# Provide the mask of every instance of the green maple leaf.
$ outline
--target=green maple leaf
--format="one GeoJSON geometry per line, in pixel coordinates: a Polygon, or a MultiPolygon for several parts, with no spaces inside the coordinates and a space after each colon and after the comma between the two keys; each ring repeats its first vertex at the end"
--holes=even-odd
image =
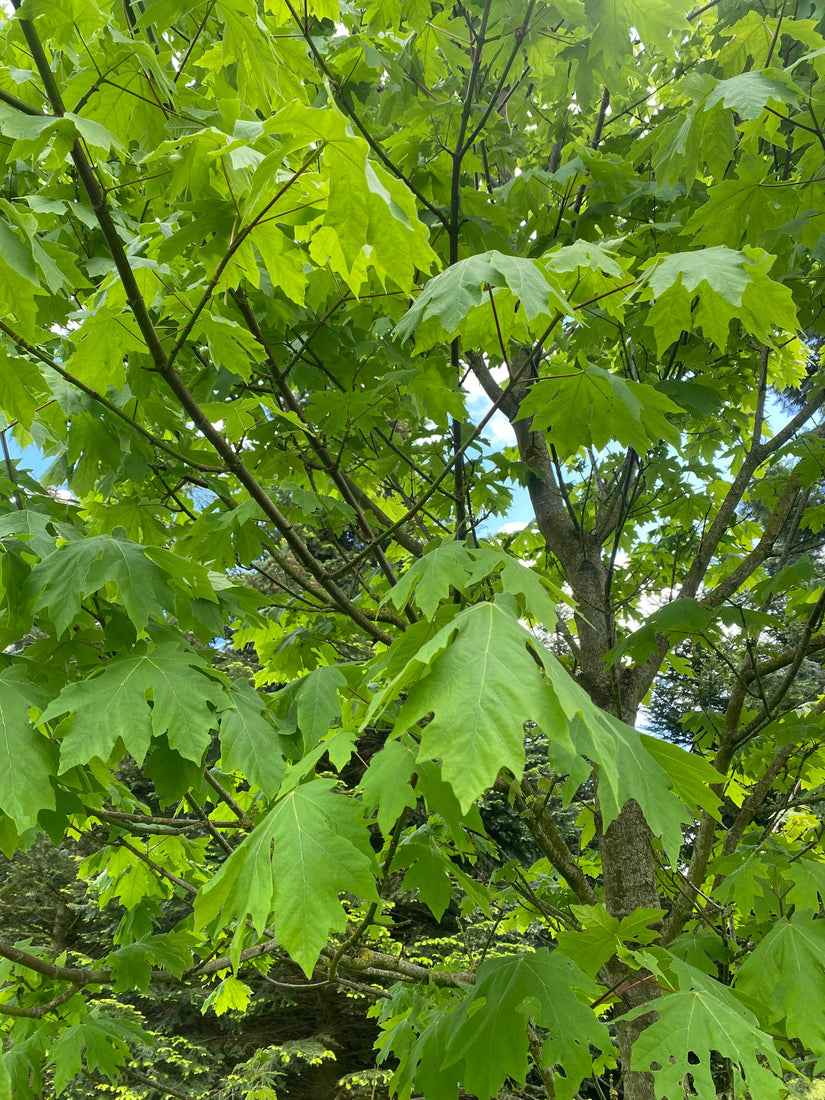
{"type": "Polygon", "coordinates": [[[759,117],[769,101],[797,104],[798,91],[786,75],[778,72],[770,76],[765,72],[750,71],[741,73],[729,79],[719,81],[714,89],[709,94],[705,103],[705,109],[710,110],[718,103],[735,112],[744,119],[755,119],[759,117]]]}
{"type": "Polygon", "coordinates": [[[0,1100],[12,1100],[12,1092],[11,1079],[5,1053],[0,1058],[0,1100]]]}
{"type": "Polygon", "coordinates": [[[210,732],[218,725],[215,710],[225,704],[223,688],[210,674],[208,666],[195,652],[173,641],[154,646],[140,644],[132,652],[109,660],[101,670],[87,679],[65,687],[44,711],[41,721],[52,721],[65,714],[58,731],[62,734],[60,771],[64,772],[75,765],[87,763],[96,757],[107,761],[120,739],[137,763],[142,763],[152,737],[166,734],[170,747],[187,759],[199,763],[210,741],[210,732]]]}
{"type": "Polygon", "coordinates": [[[58,548],[34,566],[26,586],[26,592],[33,596],[35,613],[46,613],[54,624],[58,634],[64,633],[74,620],[85,597],[97,591],[116,593],[137,630],[142,632],[151,617],[159,617],[163,609],[174,610],[175,597],[162,570],[148,558],[142,546],[121,538],[102,535],[75,541],[58,548]]]}
{"type": "Polygon", "coordinates": [[[739,252],[720,245],[709,248],[657,258],[648,262],[646,280],[655,303],[648,313],[647,323],[654,331],[658,349],[664,351],[685,331],[701,326],[705,335],[721,349],[726,346],[730,321],[737,317],[747,331],[769,343],[772,325],[795,332],[797,323],[791,291],[767,277],[774,258],[762,250],[747,248],[739,252]]]}
{"type": "Polygon", "coordinates": [[[709,289],[733,305],[740,305],[749,280],[745,265],[747,261],[743,253],[720,246],[673,254],[656,258],[648,263],[647,282],[654,298],[658,299],[679,280],[689,293],[695,292],[705,282],[709,289]]]}
{"type": "Polygon", "coordinates": [[[193,958],[191,947],[184,945],[187,935],[173,932],[162,935],[147,935],[136,941],[118,948],[107,956],[106,964],[112,968],[116,992],[136,989],[145,992],[149,985],[153,966],[161,966],[171,974],[180,979],[186,969],[192,965],[193,958]]]}
{"type": "Polygon", "coordinates": [[[626,801],[633,798],[639,803],[653,832],[661,837],[665,851],[673,866],[677,863],[682,841],[681,826],[692,821],[692,816],[674,790],[669,775],[647,751],[639,733],[605,712],[599,711],[597,715],[586,707],[570,723],[571,736],[578,754],[595,764],[599,780],[599,802],[605,826],[617,817],[626,801]]]}
{"type": "Polygon", "coordinates": [[[630,381],[596,366],[589,366],[584,371],[568,376],[544,380],[533,386],[520,406],[520,416],[532,416],[535,428],[547,428],[558,455],[565,459],[587,445],[601,449],[613,440],[642,454],[663,439],[676,446],[680,434],[667,417],[684,411],[663,393],[646,384],[630,381]]]}
{"type": "Polygon", "coordinates": [[[564,597],[543,579],[540,574],[509,554],[484,547],[472,548],[453,540],[425,554],[414,562],[385,598],[401,610],[412,597],[427,619],[433,619],[439,603],[450,598],[454,589],[466,596],[473,586],[494,574],[499,573],[503,592],[520,597],[522,610],[551,629],[556,623],[556,608],[551,593],[559,600],[564,597]]]}
{"type": "Polygon", "coordinates": [[[54,550],[55,535],[67,541],[71,541],[80,538],[78,531],[67,523],[62,523],[54,520],[48,515],[30,508],[12,512],[0,518],[0,535],[7,546],[7,536],[18,536],[25,544],[26,553],[30,551],[39,558],[44,558],[54,550]]]}
{"type": "Polygon", "coordinates": [[[226,693],[233,704],[220,714],[220,739],[222,751],[221,763],[225,770],[238,770],[268,797],[273,797],[277,792],[285,771],[284,755],[279,751],[279,735],[260,696],[247,682],[241,680],[232,684],[226,693]]]}
{"type": "Polygon", "coordinates": [[[212,313],[204,312],[193,330],[193,336],[207,341],[213,362],[244,378],[249,378],[252,364],[262,360],[264,353],[246,328],[228,318],[212,313]]]}
{"type": "Polygon", "coordinates": [[[341,702],[337,690],[346,686],[346,680],[340,669],[334,666],[323,666],[314,670],[300,682],[297,692],[297,710],[296,715],[297,727],[303,738],[305,749],[310,748],[326,737],[334,720],[341,716],[341,702]]]}
{"type": "Polygon", "coordinates": [[[417,890],[420,900],[429,907],[436,921],[440,921],[452,897],[452,886],[448,871],[451,862],[431,834],[429,827],[425,826],[401,841],[391,866],[392,870],[407,868],[402,884],[405,890],[417,890]]]}
{"type": "Polygon", "coordinates": [[[429,281],[409,311],[396,326],[395,334],[403,340],[415,331],[419,350],[427,344],[420,339],[424,334],[418,331],[422,325],[448,339],[457,335],[471,311],[481,306],[489,309],[489,288],[506,288],[521,305],[527,319],[531,321],[539,317],[551,317],[556,310],[572,315],[573,308],[562,295],[558,287],[538,261],[511,256],[492,250],[458,262],[429,281]]]}
{"type": "MultiPolygon", "coordinates": [[[[411,1046],[408,1058],[401,1063],[392,1082],[401,1081],[407,1073],[415,1077],[416,1093],[420,1090],[427,1100],[455,1100],[461,1079],[462,1063],[447,1064],[447,1045],[449,1040],[450,1016],[444,1013],[436,1017],[411,1046]]],[[[409,1096],[411,1089],[398,1092],[402,1096],[409,1096]]]]}
{"type": "Polygon", "coordinates": [[[728,40],[719,52],[719,61],[724,72],[744,71],[749,68],[747,63],[750,58],[766,58],[777,29],[777,22],[775,18],[766,18],[760,10],[749,10],[742,18],[724,29],[723,34],[728,40]]]}
{"type": "MultiPolygon", "coordinates": [[[[25,279],[35,287],[39,282],[33,258],[31,244],[26,240],[19,237],[5,219],[0,218],[0,249],[2,253],[3,263],[18,275],[25,279]]],[[[4,199],[2,205],[5,213],[10,214],[13,220],[17,221],[14,208],[4,199]]],[[[26,233],[23,225],[17,225],[21,232],[26,233]]]]}
{"type": "Polygon", "coordinates": [[[108,1017],[94,1011],[80,1023],[70,1026],[63,1030],[51,1047],[48,1063],[54,1066],[54,1088],[57,1095],[62,1093],[69,1081],[86,1069],[91,1073],[99,1073],[113,1081],[119,1077],[121,1070],[132,1058],[128,1042],[150,1043],[150,1037],[140,1028],[125,1020],[108,1017]]]}
{"type": "Polygon", "coordinates": [[[387,836],[395,823],[406,808],[411,808],[416,805],[417,797],[411,785],[410,780],[416,764],[415,752],[408,744],[395,740],[387,742],[379,752],[372,758],[361,782],[361,788],[365,806],[378,808],[377,821],[382,833],[387,836]]]}
{"type": "Polygon", "coordinates": [[[645,734],[639,734],[641,744],[667,774],[672,790],[688,809],[702,808],[718,820],[721,799],[711,790],[712,786],[724,782],[724,776],[698,753],[688,752],[679,746],[665,740],[645,734]]]}
{"type": "Polygon", "coordinates": [[[660,608],[647,618],[643,626],[629,634],[610,653],[611,662],[616,663],[624,656],[630,656],[635,663],[644,663],[657,648],[657,635],[673,632],[677,639],[694,634],[701,635],[707,631],[714,617],[712,612],[691,598],[682,597],[674,600],[660,608]]]}
{"type": "Polygon", "coordinates": [[[648,943],[657,938],[659,933],[647,926],[661,919],[665,911],[661,909],[640,908],[621,921],[607,912],[603,905],[573,906],[573,911],[581,927],[575,930],[570,929],[561,931],[557,938],[559,949],[589,976],[594,977],[600,969],[620,948],[624,942],[632,940],[638,943],[648,943]]]}
{"type": "Polygon", "coordinates": [[[753,162],[740,168],[735,178],[728,179],[709,187],[707,201],[695,210],[686,228],[695,233],[697,243],[710,246],[721,245],[737,248],[755,232],[761,235],[765,229],[777,228],[786,221],[791,210],[790,203],[781,190],[767,189],[763,186],[767,175],[764,164],[755,157],[753,162]]]}
{"type": "Polygon", "coordinates": [[[707,99],[716,86],[714,78],[706,73],[691,73],[679,84],[679,91],[693,100],[686,112],[680,113],[660,130],[653,162],[657,180],[662,184],[675,184],[682,179],[690,189],[696,177],[701,163],[707,166],[713,176],[723,175],[732,155],[737,135],[731,114],[718,102],[712,111],[705,108],[707,99]]]}
{"type": "Polygon", "coordinates": [[[42,709],[46,699],[44,692],[26,678],[24,669],[17,663],[0,671],[0,809],[12,819],[20,832],[35,824],[39,810],[54,808],[55,800],[49,777],[56,773],[57,752],[53,743],[34,728],[29,717],[29,711],[33,708],[42,709]]]}
{"type": "Polygon", "coordinates": [[[61,1093],[70,1079],[78,1074],[84,1066],[88,1071],[101,1073],[113,1081],[119,1077],[120,1071],[132,1057],[128,1042],[148,1043],[151,1039],[144,1030],[125,1020],[113,1019],[94,1013],[83,1022],[67,1028],[60,1036],[53,1046],[48,1062],[55,1067],[54,1077],[56,1094],[61,1093]]]}
{"type": "Polygon", "coordinates": [[[600,70],[606,77],[617,76],[623,63],[633,59],[632,31],[647,45],[673,55],[675,40],[690,27],[685,17],[692,5],[682,0],[584,0],[589,25],[593,28],[588,50],[588,62],[600,62],[600,70]]]}
{"type": "Polygon", "coordinates": [[[441,760],[444,779],[452,786],[464,812],[478,795],[491,786],[502,766],[508,768],[518,777],[522,773],[524,762],[524,721],[533,720],[552,728],[557,710],[554,698],[526,647],[532,637],[505,611],[497,604],[483,603],[463,611],[419,651],[404,673],[413,682],[396,720],[396,729],[410,728],[431,711],[435,714],[423,731],[418,760],[441,760]]]}
{"type": "Polygon", "coordinates": [[[125,357],[147,352],[133,316],[115,307],[103,306],[94,312],[87,314],[81,326],[73,335],[74,350],[67,363],[68,369],[88,385],[105,394],[110,386],[122,391],[125,383],[125,357]]]}
{"type": "Polygon", "coordinates": [[[543,1063],[556,1071],[556,1095],[559,1100],[571,1100],[584,1078],[592,1072],[591,1044],[598,1050],[608,1050],[610,1041],[606,1027],[576,995],[576,989],[591,998],[597,995],[597,987],[571,960],[542,948],[531,954],[487,960],[479,969],[471,994],[452,1015],[443,1065],[463,1064],[461,1078],[467,1090],[485,1098],[495,1096],[508,1076],[523,1084],[528,1066],[528,1041],[526,1028],[528,1020],[549,1031],[543,1045],[543,1063]]]}
{"type": "Polygon", "coordinates": [[[798,323],[796,308],[791,291],[788,287],[768,277],[776,258],[763,249],[747,246],[742,251],[748,262],[749,283],[743,295],[742,308],[737,314],[744,328],[767,344],[772,344],[772,326],[792,332],[797,331],[798,323]]]}
{"type": "Polygon", "coordinates": [[[110,953],[106,960],[107,965],[112,968],[113,988],[117,993],[135,989],[144,992],[148,989],[151,978],[152,966],[151,953],[148,945],[137,942],[125,945],[110,953]]]}
{"type": "Polygon", "coordinates": [[[565,788],[566,797],[572,797],[582,780],[581,758],[594,764],[599,781],[599,804],[605,828],[617,817],[623,805],[631,798],[639,803],[653,832],[661,837],[666,854],[674,865],[678,860],[682,839],[681,826],[691,821],[693,808],[699,804],[713,814],[717,812],[719,800],[709,788],[711,784],[719,781],[719,774],[703,759],[675,746],[662,749],[659,742],[645,735],[596,706],[553,655],[543,650],[540,654],[560,707],[567,719],[570,739],[568,744],[556,736],[550,743],[550,756],[558,768],[571,776],[565,788]]]}
{"type": "MultiPolygon", "coordinates": [[[[195,904],[196,924],[202,928],[222,914],[224,923],[249,917],[260,934],[271,917],[279,941],[309,977],[331,931],[341,931],[346,925],[346,914],[339,901],[339,894],[346,891],[368,900],[377,900],[374,878],[375,862],[367,831],[361,819],[361,809],[353,799],[332,792],[333,780],[316,779],[288,793],[225,862],[218,873],[199,894],[195,904]]],[[[240,952],[238,935],[232,950],[240,952]]]]}
{"type": "Polygon", "coordinates": [[[747,956],[736,977],[736,989],[750,1000],[769,1029],[781,1024],[782,1033],[800,1039],[803,1045],[818,1055],[825,1053],[825,1020],[820,1012],[812,1010],[812,1006],[822,1004],[825,996],[825,923],[811,912],[796,911],[789,920],[780,920],[747,956]]]}
{"type": "Polygon", "coordinates": [[[561,273],[585,269],[600,271],[618,278],[624,277],[626,273],[619,264],[612,252],[600,244],[579,239],[572,244],[559,247],[543,255],[542,262],[550,270],[561,273]]]}
{"type": "Polygon", "coordinates": [[[42,402],[48,387],[39,370],[31,363],[21,356],[13,354],[4,346],[0,344],[0,406],[9,420],[16,419],[21,424],[17,431],[18,439],[21,434],[20,427],[24,430],[26,444],[32,439],[28,434],[37,408],[42,402]]]}
{"type": "Polygon", "coordinates": [[[643,1030],[633,1047],[632,1069],[653,1072],[657,1100],[684,1095],[684,1076],[690,1073],[696,1095],[703,1100],[711,1100],[717,1096],[711,1068],[711,1051],[731,1060],[736,1098],[757,1096],[762,1100],[780,1100],[786,1093],[781,1074],[781,1064],[770,1035],[760,1030],[755,1017],[736,998],[731,991],[681,960],[672,959],[671,969],[678,981],[678,991],[632,1010],[624,1019],[632,1020],[653,1010],[659,1018],[643,1030]]]}
{"type": "Polygon", "coordinates": [[[432,619],[440,602],[450,597],[452,588],[466,595],[473,576],[473,558],[466,544],[453,540],[430,551],[412,563],[403,576],[387,595],[386,599],[391,601],[396,608],[402,609],[414,594],[419,607],[427,619],[432,619]]]}
{"type": "Polygon", "coordinates": [[[500,555],[504,560],[500,572],[500,579],[503,592],[518,598],[519,607],[523,613],[550,630],[554,630],[557,620],[556,604],[566,599],[563,592],[542,577],[539,571],[509,555],[500,555]]]}
{"type": "Polygon", "coordinates": [[[473,848],[468,839],[468,831],[484,836],[485,830],[478,806],[473,804],[464,812],[450,784],[443,779],[441,767],[430,761],[417,762],[416,767],[418,782],[416,789],[422,795],[428,812],[440,816],[456,850],[469,853],[473,848]]]}
{"type": "Polygon", "coordinates": [[[245,983],[230,975],[218,984],[216,988],[212,991],[202,1006],[202,1013],[206,1013],[209,1008],[213,1010],[216,1016],[221,1016],[228,1011],[246,1011],[252,995],[252,989],[245,983]]]}
{"type": "Polygon", "coordinates": [[[273,286],[298,305],[304,305],[307,282],[304,266],[307,258],[304,252],[273,223],[264,222],[253,230],[253,240],[261,255],[273,286]]]}
{"type": "Polygon", "coordinates": [[[331,103],[322,109],[310,108],[296,101],[277,114],[265,127],[279,133],[292,133],[309,142],[321,138],[323,142],[323,160],[329,175],[329,196],[322,226],[313,233],[308,251],[318,265],[327,262],[346,279],[354,293],[358,293],[370,267],[385,282],[391,281],[406,291],[412,288],[416,269],[428,272],[437,260],[428,240],[428,231],[419,218],[415,201],[405,186],[369,158],[369,147],[363,138],[350,132],[347,118],[331,103]]]}

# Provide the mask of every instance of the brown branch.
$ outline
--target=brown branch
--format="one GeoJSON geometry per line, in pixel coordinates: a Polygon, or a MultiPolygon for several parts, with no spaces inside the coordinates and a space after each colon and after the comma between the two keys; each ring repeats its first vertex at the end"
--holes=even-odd
{"type": "Polygon", "coordinates": [[[689,22],[694,20],[709,10],[710,10],[719,4],[721,0],[711,0],[708,3],[688,14],[686,18],[689,22]]]}
{"type": "Polygon", "coordinates": [[[731,572],[727,577],[702,597],[700,602],[706,607],[717,607],[735,593],[739,588],[771,554],[794,504],[801,480],[801,473],[798,466],[788,477],[770,514],[758,543],[731,572]]]}
{"type": "Polygon", "coordinates": [[[40,1019],[69,1001],[81,987],[78,983],[74,983],[61,994],[55,997],[47,1003],[29,1007],[4,1003],[0,1003],[0,1013],[10,1016],[34,1019],[40,1019]]]}
{"type": "Polygon", "coordinates": [[[148,1076],[137,1070],[133,1066],[127,1065],[122,1068],[125,1076],[129,1079],[176,1098],[176,1100],[194,1100],[192,1094],[183,1091],[169,1084],[148,1076]]]}
{"type": "Polygon", "coordinates": [[[367,634],[385,644],[391,644],[392,636],[378,626],[350,599],[309,550],[293,525],[261,485],[223,434],[217,430],[201,408],[183,381],[174,371],[164,368],[161,373],[182,408],[188,413],[194,424],[224,461],[227,467],[258,505],[265,517],[272,522],[297,558],[310,574],[328,594],[337,607],[367,634]]]}
{"type": "Polygon", "coordinates": [[[775,712],[794,683],[799,670],[808,653],[809,644],[815,632],[820,628],[825,610],[825,591],[823,591],[809,615],[795,654],[789,663],[787,672],[781,683],[769,699],[764,702],[762,710],[743,730],[739,731],[733,741],[734,747],[738,748],[760,731],[767,722],[774,718],[775,712]]]}
{"type": "MultiPolygon", "coordinates": [[[[180,334],[168,358],[165,354],[108,207],[105,195],[98,184],[94,171],[79,141],[75,141],[71,155],[125,290],[127,302],[135,318],[154,366],[187,414],[223,461],[227,471],[233,474],[259,506],[265,517],[274,524],[293,552],[340,609],[367,634],[387,645],[393,637],[375,624],[343,591],[309,550],[293,526],[251,472],[226,438],[214,427],[172,366],[175,356],[184,345],[200,313],[207,303],[222,271],[241,242],[283,193],[320,153],[320,146],[239,235],[224,257],[205,292],[180,334]]],[[[30,21],[21,18],[19,22],[31,50],[44,87],[56,114],[64,115],[63,101],[34,26],[30,21]]]]}
{"type": "Polygon", "coordinates": [[[555,1073],[552,1067],[544,1064],[543,1057],[543,1043],[532,1025],[528,1022],[527,1026],[528,1046],[533,1064],[543,1083],[548,1100],[555,1100],[556,1096],[555,1085],[555,1073]]]}
{"type": "MultiPolygon", "coordinates": [[[[201,827],[201,821],[193,818],[157,817],[150,815],[98,810],[84,805],[84,811],[89,815],[97,818],[104,822],[122,827],[133,825],[155,826],[163,829],[165,833],[177,830],[189,830],[201,827]]],[[[214,821],[213,825],[218,828],[231,828],[236,829],[240,827],[238,821],[214,821]]]]}
{"type": "Polygon", "coordinates": [[[14,490],[14,499],[17,509],[22,511],[25,510],[25,504],[17,479],[6,437],[6,427],[0,430],[0,440],[2,447],[7,473],[14,490]]]}
{"type": "Polygon", "coordinates": [[[200,818],[203,826],[224,851],[228,855],[232,855],[234,850],[226,837],[221,834],[192,794],[188,792],[185,797],[200,818]]]}
{"type": "MultiPolygon", "coordinates": [[[[609,89],[605,86],[603,92],[593,137],[590,143],[590,148],[595,151],[600,143],[610,100],[610,94],[609,89]]],[[[582,183],[579,188],[574,204],[574,214],[579,215],[586,190],[586,184],[582,183]]]]}
{"type": "Polygon", "coordinates": [[[26,114],[34,116],[44,116],[44,112],[35,106],[28,103],[15,95],[0,88],[0,101],[26,114]]]}
{"type": "Polygon", "coordinates": [[[122,837],[118,837],[117,843],[129,851],[145,864],[161,878],[184,890],[187,894],[194,895],[198,893],[197,888],[182,878],[169,871],[122,837]]]}
{"type": "Polygon", "coordinates": [[[0,332],[5,333],[14,344],[53,370],[68,383],[105,409],[150,443],[154,447],[184,465],[202,473],[225,473],[225,467],[205,464],[189,457],[138,423],[111,401],[65,369],[58,361],[40,348],[28,341],[8,325],[4,320],[0,319],[0,332]]]}
{"type": "MultiPolygon", "coordinates": [[[[304,410],[275,361],[270,348],[245,295],[240,292],[234,292],[233,297],[250,332],[266,354],[266,360],[275,378],[287,408],[301,420],[307,440],[325,469],[337,486],[344,500],[354,511],[358,525],[367,540],[374,540],[375,533],[365,514],[358,497],[358,490],[352,479],[342,470],[306,418],[304,410]]],[[[379,546],[375,555],[385,576],[391,585],[396,584],[397,578],[383,551],[379,546]]],[[[398,541],[406,549],[420,557],[422,548],[419,543],[402,532],[398,532],[398,541]]],[[[383,522],[389,523],[391,519],[382,512],[383,522]]]]}
{"type": "Polygon", "coordinates": [[[251,827],[252,823],[247,815],[231,795],[219,782],[208,767],[203,768],[204,777],[209,784],[214,789],[221,799],[237,817],[240,822],[246,827],[251,827]]]}
{"type": "MultiPolygon", "coordinates": [[[[495,108],[501,106],[501,94],[524,38],[529,30],[529,26],[536,0],[529,0],[521,26],[513,29],[514,43],[511,53],[505,63],[495,90],[489,99],[480,119],[471,132],[463,141],[462,156],[472,145],[485,126],[489,116],[495,108]]],[[[530,69],[526,69],[519,78],[516,85],[522,81],[530,69]]],[[[479,61],[481,47],[479,45],[479,61]]],[[[484,38],[482,30],[480,37],[484,38]]]]}
{"type": "MultiPolygon", "coordinates": [[[[362,949],[357,956],[344,955],[337,962],[341,968],[357,973],[394,980],[403,980],[448,987],[459,987],[464,984],[475,984],[475,974],[471,971],[449,972],[432,969],[389,954],[369,949],[362,949]]],[[[323,958],[331,960],[334,955],[332,948],[325,948],[320,952],[323,958]]]]}
{"type": "Polygon", "coordinates": [[[722,846],[722,855],[730,855],[737,849],[747,827],[758,813],[770,791],[775,780],[787,762],[796,747],[792,742],[779,748],[770,764],[743,802],[738,814],[728,831],[722,846]]]}
{"type": "Polygon", "coordinates": [[[553,817],[546,808],[545,799],[539,796],[525,776],[519,784],[499,775],[494,784],[495,788],[513,799],[513,804],[544,855],[571,888],[581,903],[587,905],[599,904],[599,899],[568,847],[553,817]]]}
{"type": "MultiPolygon", "coordinates": [[[[403,516],[378,535],[376,542],[392,537],[396,531],[410,520],[438,490],[451,471],[455,462],[465,454],[469,448],[479,437],[499,407],[499,402],[493,402],[491,407],[481,419],[462,446],[458,454],[454,454],[449,462],[445,463],[441,471],[432,481],[429,486],[410,506],[403,516]]],[[[369,544],[353,557],[346,567],[333,572],[332,578],[336,579],[350,570],[371,553],[375,544],[369,544]]],[[[501,402],[505,399],[509,391],[502,391],[501,402]]],[[[527,360],[521,368],[522,373],[527,368],[527,360]]]]}
{"type": "MultiPolygon", "coordinates": [[[[768,675],[792,664],[797,660],[801,647],[797,645],[759,663],[753,667],[740,673],[740,679],[747,683],[758,677],[768,675]]],[[[820,635],[815,637],[811,637],[804,649],[804,657],[825,648],[825,635],[820,635]]]]}
{"type": "Polygon", "coordinates": [[[212,297],[223,272],[246,239],[282,196],[319,157],[323,148],[320,142],[311,154],[252,219],[249,223],[241,229],[233,239],[226,252],[218,263],[210,280],[167,356],[157,363],[158,369],[167,377],[181,351],[185,346],[198,319],[212,297]]]}
{"type": "Polygon", "coordinates": [[[187,48],[179,67],[173,79],[173,83],[176,83],[182,74],[193,50],[205,26],[214,6],[214,0],[208,4],[203,18],[187,48]]]}
{"type": "Polygon", "coordinates": [[[754,414],[754,424],[752,436],[752,446],[759,446],[761,439],[764,420],[764,410],[767,387],[769,348],[763,347],[761,351],[758,369],[757,392],[757,402],[754,414]]]}
{"type": "Polygon", "coordinates": [[[27,951],[21,950],[6,940],[0,939],[0,956],[15,964],[57,981],[66,981],[73,984],[86,985],[106,984],[111,979],[111,968],[97,969],[60,966],[43,959],[27,951]]]}

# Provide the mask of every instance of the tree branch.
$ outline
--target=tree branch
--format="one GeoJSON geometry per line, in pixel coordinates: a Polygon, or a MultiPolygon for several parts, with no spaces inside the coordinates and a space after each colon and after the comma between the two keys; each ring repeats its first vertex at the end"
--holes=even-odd
{"type": "Polygon", "coordinates": [[[581,903],[587,905],[599,904],[599,899],[568,847],[554,819],[547,809],[543,798],[539,796],[526,777],[518,785],[499,774],[494,785],[495,789],[512,798],[514,805],[544,855],[567,883],[581,903]]]}
{"type": "Polygon", "coordinates": [[[32,1019],[40,1019],[57,1009],[67,1002],[82,988],[80,984],[74,983],[66,990],[46,1003],[29,1007],[4,1003],[0,1003],[0,1014],[16,1017],[22,1017],[32,1019]]]}

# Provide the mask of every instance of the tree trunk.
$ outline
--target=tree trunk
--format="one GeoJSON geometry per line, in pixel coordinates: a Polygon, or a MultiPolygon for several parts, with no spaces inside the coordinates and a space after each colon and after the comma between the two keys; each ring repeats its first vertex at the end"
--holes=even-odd
{"type": "MultiPolygon", "coordinates": [[[[537,522],[549,551],[558,558],[575,598],[578,645],[579,681],[597,706],[634,726],[638,707],[652,677],[650,669],[608,669],[603,658],[615,643],[614,612],[608,573],[602,555],[602,539],[573,521],[555,479],[546,437],[535,431],[529,418],[519,419],[515,413],[512,418],[521,456],[531,471],[528,486],[537,522]]],[[[607,910],[619,919],[641,908],[661,908],[648,826],[638,803],[629,801],[599,840],[607,910]]],[[[630,1070],[632,1045],[652,1019],[650,1015],[627,1024],[617,1019],[617,1034],[622,1067],[625,1100],[656,1100],[652,1074],[630,1070]]],[[[661,995],[644,972],[628,972],[622,985],[621,1004],[616,1008],[617,1016],[661,995]]],[[[519,392],[513,393],[513,403],[517,409],[519,392]]]]}
{"type": "MultiPolygon", "coordinates": [[[[650,833],[639,805],[632,800],[625,804],[620,814],[602,835],[600,842],[606,903],[609,913],[620,919],[640,908],[661,908],[656,882],[655,866],[649,840],[650,833]]],[[[645,1027],[654,1021],[651,1014],[630,1022],[624,1022],[618,1017],[616,1024],[618,1045],[623,1069],[624,1100],[656,1100],[652,1074],[630,1070],[632,1046],[645,1027]]],[[[624,981],[620,1007],[615,1008],[618,1015],[661,995],[657,986],[651,984],[645,972],[628,972],[624,981]]]]}

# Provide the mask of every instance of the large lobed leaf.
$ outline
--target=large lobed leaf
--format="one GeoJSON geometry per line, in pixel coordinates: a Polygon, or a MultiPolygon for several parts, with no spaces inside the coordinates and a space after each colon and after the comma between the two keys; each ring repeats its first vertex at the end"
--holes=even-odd
{"type": "Polygon", "coordinates": [[[54,792],[49,778],[57,771],[57,751],[53,743],[33,726],[29,716],[30,711],[42,708],[45,702],[45,693],[27,678],[23,667],[15,664],[0,671],[0,809],[12,819],[20,832],[35,824],[39,810],[54,808],[54,792]]]}
{"type": "Polygon", "coordinates": [[[497,604],[481,603],[465,610],[420,649],[393,686],[410,686],[395,722],[398,730],[412,727],[432,711],[434,717],[425,726],[421,738],[418,760],[441,760],[444,779],[451,784],[464,811],[492,783],[502,766],[520,777],[524,764],[524,722],[534,720],[551,734],[567,739],[565,724],[554,695],[527,647],[535,641],[510,613],[497,604]]]}
{"type": "Polygon", "coordinates": [[[78,764],[86,764],[95,757],[107,761],[119,739],[138,764],[142,763],[152,738],[166,734],[171,747],[184,757],[197,763],[201,760],[210,740],[210,732],[217,727],[216,711],[225,702],[222,684],[211,674],[208,664],[194,652],[178,642],[167,642],[157,646],[140,643],[132,652],[113,658],[88,679],[67,685],[44,710],[40,720],[50,722],[66,714],[57,731],[62,737],[60,749],[60,771],[64,772],[78,764]]]}
{"type": "Polygon", "coordinates": [[[521,416],[533,416],[533,428],[548,428],[553,445],[559,457],[566,458],[587,447],[603,448],[614,441],[633,448],[640,456],[662,441],[675,445],[679,443],[679,431],[668,418],[684,411],[662,392],[650,385],[627,380],[593,365],[580,372],[569,372],[561,376],[544,380],[531,388],[520,408],[521,416]]]}
{"type": "Polygon", "coordinates": [[[195,905],[196,926],[203,927],[221,919],[223,926],[238,922],[232,950],[237,960],[247,916],[260,934],[271,919],[278,940],[309,977],[331,932],[344,929],[347,918],[338,896],[345,891],[368,900],[377,900],[374,878],[375,861],[359,805],[352,799],[333,792],[334,780],[315,779],[286,794],[236,850],[197,897],[195,905]]]}
{"type": "Polygon", "coordinates": [[[825,1054],[825,1017],[813,1007],[825,1003],[825,924],[818,915],[808,912],[794,912],[790,918],[780,920],[747,957],[736,977],[736,989],[746,997],[759,1014],[766,1028],[781,1027],[782,1033],[799,1038],[804,1046],[818,1055],[825,1054]]]}
{"type": "Polygon", "coordinates": [[[727,988],[684,962],[674,959],[671,968],[678,982],[678,989],[653,1002],[633,1010],[624,1018],[631,1020],[655,1010],[659,1018],[644,1030],[633,1045],[632,1068],[653,1072],[657,1100],[667,1100],[684,1095],[684,1076],[690,1073],[697,1100],[716,1100],[717,1094],[711,1067],[711,1055],[714,1051],[731,1062],[735,1098],[756,1098],[763,1100],[779,1100],[787,1094],[781,1076],[781,1064],[771,1037],[759,1028],[756,1019],[727,988]]]}
{"type": "Polygon", "coordinates": [[[489,959],[479,967],[475,984],[453,1013],[439,1015],[422,1033],[403,1058],[395,1079],[402,1083],[409,1078],[431,1100],[455,1100],[457,1081],[482,1100],[495,1097],[508,1077],[523,1084],[528,1070],[528,1021],[548,1031],[542,1047],[542,1064],[554,1068],[557,1100],[572,1100],[584,1078],[592,1072],[591,1046],[597,1051],[610,1050],[610,1039],[606,1027],[583,1001],[598,996],[598,988],[577,966],[560,953],[541,948],[532,953],[489,959]]]}

